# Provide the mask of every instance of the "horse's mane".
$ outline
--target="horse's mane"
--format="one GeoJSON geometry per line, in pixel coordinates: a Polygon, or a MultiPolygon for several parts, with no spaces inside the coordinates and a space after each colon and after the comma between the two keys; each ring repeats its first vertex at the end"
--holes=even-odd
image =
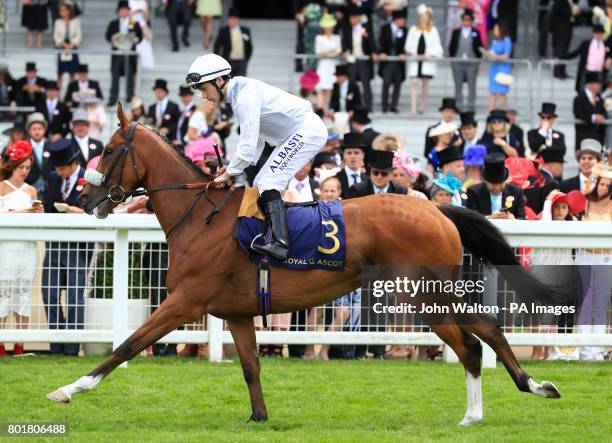
{"type": "Polygon", "coordinates": [[[156,130],[148,126],[142,125],[158,136],[173,153],[177,154],[178,158],[188,165],[192,170],[196,172],[199,176],[207,179],[211,179],[211,177],[199,168],[190,158],[185,155],[183,151],[175,148],[172,145],[165,135],[163,135],[156,130]]]}

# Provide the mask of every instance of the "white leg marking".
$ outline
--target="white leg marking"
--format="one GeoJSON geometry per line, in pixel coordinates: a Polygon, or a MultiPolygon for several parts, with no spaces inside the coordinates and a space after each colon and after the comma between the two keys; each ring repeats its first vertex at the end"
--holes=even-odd
{"type": "Polygon", "coordinates": [[[46,396],[50,399],[62,403],[69,403],[74,394],[91,390],[102,380],[103,376],[100,374],[94,377],[92,376],[84,376],[70,385],[64,386],[46,396]]]}
{"type": "Polygon", "coordinates": [[[466,371],[467,404],[468,404],[466,413],[463,419],[460,423],[461,426],[467,426],[480,423],[482,419],[483,415],[482,392],[481,377],[475,377],[466,371]]]}

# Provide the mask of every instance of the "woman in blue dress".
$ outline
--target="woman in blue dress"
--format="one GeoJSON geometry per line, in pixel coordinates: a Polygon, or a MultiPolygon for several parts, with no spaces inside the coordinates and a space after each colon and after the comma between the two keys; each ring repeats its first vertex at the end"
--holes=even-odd
{"type": "Polygon", "coordinates": [[[492,60],[489,73],[489,101],[488,105],[489,111],[493,109],[504,109],[511,80],[510,74],[512,69],[512,64],[504,62],[510,58],[512,51],[512,42],[508,34],[506,25],[502,22],[497,22],[493,29],[494,39],[492,42],[489,53],[489,59],[492,60]]]}

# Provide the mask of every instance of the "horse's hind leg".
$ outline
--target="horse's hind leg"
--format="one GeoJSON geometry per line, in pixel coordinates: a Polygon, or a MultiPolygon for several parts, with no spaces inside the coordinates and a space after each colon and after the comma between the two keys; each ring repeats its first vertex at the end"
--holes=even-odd
{"type": "Polygon", "coordinates": [[[239,356],[242,367],[245,380],[247,384],[251,401],[252,413],[250,420],[257,421],[266,421],[268,417],[261,386],[260,379],[260,365],[258,356],[255,331],[253,318],[236,318],[226,320],[234,340],[239,356]]]}
{"type": "Polygon", "coordinates": [[[122,363],[131,359],[144,349],[181,325],[193,319],[185,313],[185,303],[178,294],[170,295],[149,318],[129,337],[118,347],[114,350],[109,358],[87,375],[82,377],[72,384],[62,387],[47,395],[49,399],[62,403],[69,403],[74,394],[91,390],[107,375],[122,363]]]}
{"type": "Polygon", "coordinates": [[[465,368],[466,372],[467,408],[464,418],[459,424],[465,426],[476,424],[481,422],[483,415],[482,390],[481,383],[481,361],[482,349],[479,340],[470,333],[462,329],[460,326],[450,324],[434,325],[430,327],[440,338],[452,348],[465,368]]]}
{"type": "Polygon", "coordinates": [[[535,395],[547,398],[560,398],[561,396],[554,384],[545,380],[540,384],[536,383],[522,368],[516,358],[511,348],[498,325],[491,319],[480,315],[480,321],[465,326],[465,328],[477,336],[490,346],[500,358],[519,390],[525,392],[529,392],[535,395]]]}

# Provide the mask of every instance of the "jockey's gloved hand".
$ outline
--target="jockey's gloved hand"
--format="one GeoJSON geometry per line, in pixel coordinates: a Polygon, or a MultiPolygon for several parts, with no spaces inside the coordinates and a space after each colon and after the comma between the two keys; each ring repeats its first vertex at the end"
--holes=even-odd
{"type": "Polygon", "coordinates": [[[220,175],[214,179],[214,182],[219,183],[225,183],[228,187],[232,186],[233,182],[232,178],[226,170],[225,172],[225,168],[222,168],[218,171],[220,171],[220,175]]]}

